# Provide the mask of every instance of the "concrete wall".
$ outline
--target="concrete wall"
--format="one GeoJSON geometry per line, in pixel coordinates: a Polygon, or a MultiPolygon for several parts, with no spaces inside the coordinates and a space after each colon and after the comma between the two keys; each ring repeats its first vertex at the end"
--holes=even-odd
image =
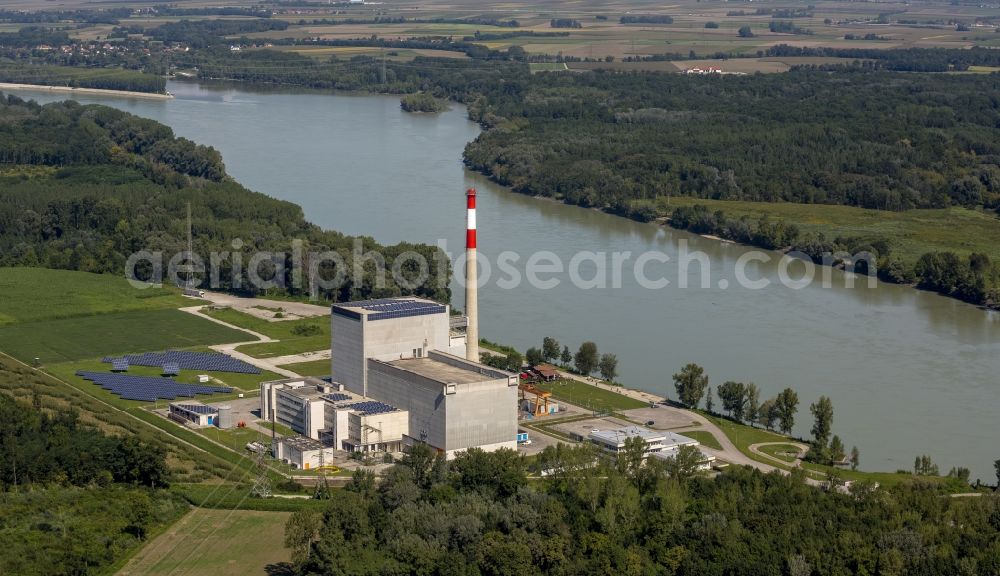
{"type": "Polygon", "coordinates": [[[517,386],[508,386],[507,378],[503,378],[471,384],[457,385],[455,394],[447,395],[447,445],[445,449],[450,452],[476,446],[483,448],[506,444],[510,447],[516,447],[517,421],[517,386]]]}
{"type": "Polygon", "coordinates": [[[346,390],[357,394],[364,395],[364,374],[365,366],[363,321],[331,313],[331,329],[332,333],[331,352],[331,373],[333,381],[343,384],[346,390]]]}
{"type": "Polygon", "coordinates": [[[392,367],[376,360],[370,360],[368,364],[369,388],[372,397],[409,412],[408,435],[417,440],[425,442],[438,449],[446,450],[446,420],[444,387],[439,383],[392,367]]]}

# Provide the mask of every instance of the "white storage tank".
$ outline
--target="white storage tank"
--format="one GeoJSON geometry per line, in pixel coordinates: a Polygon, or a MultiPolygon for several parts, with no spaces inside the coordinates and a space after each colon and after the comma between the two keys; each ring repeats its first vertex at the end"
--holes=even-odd
{"type": "Polygon", "coordinates": [[[223,405],[218,407],[217,424],[220,429],[230,429],[234,427],[232,409],[230,405],[223,405]]]}

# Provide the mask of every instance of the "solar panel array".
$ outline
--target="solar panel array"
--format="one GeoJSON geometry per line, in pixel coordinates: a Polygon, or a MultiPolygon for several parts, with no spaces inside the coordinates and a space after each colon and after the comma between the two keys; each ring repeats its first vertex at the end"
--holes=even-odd
{"type": "MultiPolygon", "coordinates": [[[[205,371],[225,372],[249,374],[260,374],[261,370],[253,365],[220,353],[211,353],[180,351],[167,351],[125,355],[122,359],[132,365],[156,367],[166,367],[167,363],[176,364],[181,369],[205,371]]],[[[110,357],[105,357],[102,362],[113,363],[116,358],[110,357]]]]}
{"type": "Polygon", "coordinates": [[[127,371],[129,367],[129,363],[127,359],[122,358],[118,359],[112,359],[112,370],[118,372],[122,372],[127,371]]]}
{"type": "Polygon", "coordinates": [[[364,415],[370,415],[379,414],[397,411],[397,408],[388,404],[376,401],[365,401],[349,405],[350,408],[360,412],[364,415]]]}
{"type": "Polygon", "coordinates": [[[194,404],[179,404],[178,407],[189,412],[199,414],[215,414],[219,411],[217,408],[210,406],[194,404]]]}
{"type": "Polygon", "coordinates": [[[171,376],[175,376],[179,374],[180,370],[179,363],[175,362],[168,362],[163,365],[162,374],[171,376]]]}
{"type": "Polygon", "coordinates": [[[377,320],[408,317],[441,313],[447,311],[444,306],[434,303],[411,300],[406,300],[402,301],[392,301],[364,306],[365,309],[372,313],[368,315],[368,320],[377,320]]]}
{"type": "Polygon", "coordinates": [[[152,402],[158,399],[172,400],[178,397],[185,397],[192,398],[196,395],[232,392],[233,388],[225,387],[202,386],[187,384],[177,383],[172,380],[159,377],[144,377],[121,374],[78,371],[77,375],[98,385],[123,399],[152,402]]]}
{"type": "Polygon", "coordinates": [[[339,402],[353,399],[351,395],[340,393],[333,393],[323,396],[324,399],[334,402],[339,402]]]}
{"type": "Polygon", "coordinates": [[[347,303],[340,305],[334,305],[335,309],[338,306],[345,308],[361,308],[369,312],[367,316],[368,320],[376,320],[407,317],[442,313],[446,312],[446,307],[437,303],[408,299],[398,299],[389,298],[385,299],[375,299],[367,301],[360,301],[347,303]]]}

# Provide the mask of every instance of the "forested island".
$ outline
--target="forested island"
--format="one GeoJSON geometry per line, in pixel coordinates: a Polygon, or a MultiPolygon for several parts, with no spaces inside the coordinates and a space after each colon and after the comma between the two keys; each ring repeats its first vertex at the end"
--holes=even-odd
{"type": "MultiPolygon", "coordinates": [[[[409,294],[415,294],[446,302],[450,294],[446,284],[436,285],[437,266],[449,266],[433,246],[406,244],[383,247],[370,238],[354,238],[307,223],[299,206],[247,190],[228,176],[218,151],[175,136],[170,127],[108,107],[65,101],[42,106],[10,95],[0,97],[0,228],[0,266],[35,266],[121,275],[129,255],[143,250],[164,252],[163,270],[170,256],[186,249],[186,208],[189,203],[193,214],[194,249],[207,260],[209,252],[241,250],[247,259],[256,251],[272,251],[284,255],[285,262],[270,263],[264,277],[279,270],[279,290],[288,295],[309,295],[310,283],[293,281],[292,240],[303,241],[303,253],[336,251],[353,270],[355,239],[366,252],[377,249],[389,261],[402,252],[415,251],[425,256],[431,268],[431,279],[414,290],[398,287],[390,274],[381,288],[372,268],[356,281],[350,272],[339,287],[318,292],[321,297],[339,301],[409,294]]],[[[248,295],[258,293],[249,282],[234,282],[230,261],[220,270],[220,289],[248,295]]],[[[319,269],[325,279],[335,276],[330,262],[319,269]]]]}
{"type": "Polygon", "coordinates": [[[446,105],[438,99],[426,93],[418,93],[414,94],[408,94],[403,96],[400,101],[401,107],[404,111],[411,112],[436,113],[446,109],[446,105]]]}

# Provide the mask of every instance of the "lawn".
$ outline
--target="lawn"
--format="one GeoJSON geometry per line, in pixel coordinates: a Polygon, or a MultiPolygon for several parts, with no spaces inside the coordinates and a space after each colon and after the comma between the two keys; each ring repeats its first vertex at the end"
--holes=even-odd
{"type": "Polygon", "coordinates": [[[122,276],[95,274],[82,272],[33,268],[0,268],[0,293],[4,294],[0,301],[0,326],[15,323],[142,310],[167,309],[195,305],[198,301],[181,296],[178,290],[170,288],[135,289],[122,276]]]}
{"type": "Polygon", "coordinates": [[[769,445],[760,447],[759,450],[762,452],[789,463],[795,462],[798,448],[789,444],[779,444],[777,445],[769,445]]]}
{"type": "Polygon", "coordinates": [[[325,377],[330,375],[331,371],[331,361],[328,359],[318,360],[291,364],[281,365],[280,367],[294,372],[303,376],[308,376],[325,377]]]}
{"type": "Polygon", "coordinates": [[[277,573],[282,565],[290,561],[290,551],[282,546],[285,524],[290,516],[289,512],[267,512],[247,510],[226,511],[222,510],[198,509],[191,512],[164,533],[151,541],[141,550],[119,571],[118,575],[164,575],[182,572],[190,576],[217,576],[277,573]]]}
{"type": "Polygon", "coordinates": [[[228,308],[218,310],[206,309],[205,314],[228,323],[263,334],[280,342],[252,344],[239,347],[238,350],[256,358],[268,358],[326,349],[330,347],[330,319],[325,316],[292,320],[270,321],[228,308]]]}
{"type": "Polygon", "coordinates": [[[949,250],[961,255],[977,252],[984,252],[994,261],[1000,260],[1000,220],[995,213],[956,207],[945,209],[924,209],[901,212],[890,212],[831,205],[708,200],[688,198],[670,198],[669,204],[661,203],[661,210],[668,213],[674,206],[700,204],[707,206],[710,211],[722,210],[730,217],[749,216],[753,221],[766,214],[773,220],[783,220],[794,223],[804,232],[823,233],[829,239],[840,235],[890,238],[893,253],[907,263],[913,263],[925,252],[949,250]]]}
{"type": "Polygon", "coordinates": [[[681,432],[680,434],[698,441],[701,444],[709,448],[717,450],[721,450],[722,446],[712,433],[703,430],[701,431],[689,431],[681,432]]]}
{"type": "Polygon", "coordinates": [[[561,380],[554,382],[537,383],[538,388],[552,392],[557,399],[565,400],[566,402],[598,412],[609,412],[619,410],[626,410],[645,407],[650,404],[623,395],[575,380],[561,380]]]}
{"type": "Polygon", "coordinates": [[[41,320],[13,325],[0,326],[0,350],[29,363],[37,356],[43,365],[99,357],[110,354],[133,353],[242,341],[248,339],[246,334],[174,309],[139,310],[90,316],[41,320]]]}

